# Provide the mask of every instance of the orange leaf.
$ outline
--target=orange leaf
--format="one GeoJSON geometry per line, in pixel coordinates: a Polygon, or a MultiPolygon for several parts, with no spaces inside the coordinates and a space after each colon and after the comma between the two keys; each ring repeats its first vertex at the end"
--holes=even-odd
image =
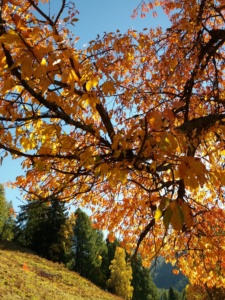
{"type": "Polygon", "coordinates": [[[179,270],[177,269],[173,269],[172,272],[174,275],[178,275],[179,274],[179,270]]]}
{"type": "Polygon", "coordinates": [[[23,270],[25,271],[29,271],[29,270],[26,263],[24,262],[23,266],[22,267],[23,270]]]}
{"type": "Polygon", "coordinates": [[[181,206],[184,217],[184,222],[187,226],[189,229],[193,224],[193,218],[191,209],[189,205],[187,204],[189,203],[183,202],[182,202],[181,206]]]}

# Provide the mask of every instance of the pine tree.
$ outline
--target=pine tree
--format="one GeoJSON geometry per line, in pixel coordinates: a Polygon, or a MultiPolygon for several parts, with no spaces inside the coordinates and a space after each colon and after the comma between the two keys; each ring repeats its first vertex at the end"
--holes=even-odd
{"type": "Polygon", "coordinates": [[[180,300],[180,295],[178,291],[172,287],[170,287],[168,295],[168,300],[180,300]]]}
{"type": "Polygon", "coordinates": [[[120,241],[117,239],[116,239],[112,242],[110,242],[108,238],[106,239],[107,255],[104,255],[103,258],[102,262],[103,268],[105,272],[106,276],[106,280],[108,280],[110,277],[110,273],[111,275],[110,269],[111,261],[114,259],[115,255],[116,247],[119,246],[120,246],[120,241]]]}
{"type": "Polygon", "coordinates": [[[73,249],[73,258],[72,269],[77,272],[82,276],[90,280],[94,283],[104,288],[106,280],[106,275],[103,269],[102,260],[105,255],[106,257],[107,250],[106,245],[103,239],[103,234],[99,231],[94,229],[92,225],[91,221],[87,214],[82,211],[81,209],[77,209],[75,213],[76,219],[74,228],[73,249]]]}
{"type": "Polygon", "coordinates": [[[5,193],[3,185],[0,184],[0,213],[1,211],[0,218],[0,233],[1,233],[4,226],[5,221],[7,217],[7,205],[5,197],[5,193]]]}
{"type": "Polygon", "coordinates": [[[159,298],[157,287],[155,285],[152,279],[149,269],[142,266],[142,262],[141,257],[137,257],[137,259],[133,260],[131,265],[132,267],[133,278],[132,279],[132,285],[134,289],[133,294],[132,300],[158,300],[159,298]]]}
{"type": "Polygon", "coordinates": [[[186,300],[186,289],[182,289],[184,290],[181,292],[181,300],[186,300]]]}
{"type": "Polygon", "coordinates": [[[74,232],[75,218],[74,214],[72,214],[66,219],[65,223],[61,224],[59,232],[60,242],[60,247],[63,249],[65,257],[65,262],[68,267],[72,256],[72,251],[74,232]]]}
{"type": "Polygon", "coordinates": [[[1,239],[4,240],[10,241],[13,240],[14,236],[15,222],[15,213],[12,204],[11,200],[7,205],[8,206],[7,209],[8,213],[7,214],[7,218],[4,223],[4,225],[2,229],[1,235],[1,239]]]}
{"type": "Polygon", "coordinates": [[[60,230],[62,225],[64,225],[67,219],[68,215],[66,211],[64,203],[57,201],[57,199],[53,199],[48,203],[41,203],[38,201],[34,201],[26,205],[21,206],[21,211],[17,218],[17,232],[15,240],[20,243],[24,246],[28,247],[34,251],[38,254],[48,259],[59,262],[65,262],[65,252],[63,248],[62,237],[60,230]]]}
{"type": "Polygon", "coordinates": [[[14,221],[14,211],[12,206],[12,202],[8,203],[6,199],[5,194],[4,188],[2,184],[0,184],[0,239],[5,240],[12,240],[14,235],[14,233],[13,231],[15,222],[14,221]]]}
{"type": "Polygon", "coordinates": [[[160,298],[160,300],[168,300],[168,292],[165,290],[164,289],[161,293],[160,298]]]}
{"type": "Polygon", "coordinates": [[[108,285],[111,291],[117,295],[122,297],[127,300],[132,299],[133,289],[132,284],[131,286],[132,274],[132,269],[130,264],[126,262],[126,254],[124,249],[120,247],[116,247],[115,256],[111,263],[110,269],[111,271],[111,275],[109,280],[108,281],[108,285]]]}

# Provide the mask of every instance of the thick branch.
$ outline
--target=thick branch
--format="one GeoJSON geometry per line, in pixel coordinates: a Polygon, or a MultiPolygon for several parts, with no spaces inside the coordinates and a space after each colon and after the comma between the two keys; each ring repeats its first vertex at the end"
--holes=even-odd
{"type": "Polygon", "coordinates": [[[141,243],[151,229],[155,224],[155,219],[154,217],[151,221],[145,228],[141,233],[139,237],[135,251],[133,256],[136,257],[139,249],[139,247],[141,243]]]}
{"type": "Polygon", "coordinates": [[[115,133],[114,129],[108,114],[107,112],[101,103],[97,103],[96,106],[96,108],[98,112],[101,117],[103,124],[104,124],[107,131],[111,140],[112,142],[113,140],[113,136],[114,138],[115,133]]]}
{"type": "Polygon", "coordinates": [[[36,158],[56,158],[72,160],[77,159],[77,160],[81,159],[77,156],[75,155],[65,154],[67,155],[55,154],[30,154],[26,152],[23,152],[19,150],[8,147],[2,143],[0,143],[0,149],[3,149],[8,152],[12,154],[14,154],[20,157],[24,157],[29,158],[33,163],[35,157],[36,158]]]}
{"type": "Polygon", "coordinates": [[[217,121],[219,121],[223,123],[222,120],[225,119],[225,114],[212,114],[207,116],[196,118],[186,122],[180,126],[175,129],[178,130],[179,130],[187,135],[195,130],[196,130],[200,133],[202,130],[206,130],[215,125],[217,121]]]}

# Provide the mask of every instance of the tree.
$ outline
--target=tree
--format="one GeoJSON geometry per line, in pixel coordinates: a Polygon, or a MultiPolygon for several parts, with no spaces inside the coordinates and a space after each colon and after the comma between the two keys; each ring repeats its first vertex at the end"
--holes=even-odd
{"type": "Polygon", "coordinates": [[[5,196],[5,192],[4,188],[2,184],[0,184],[0,239],[3,240],[12,240],[14,235],[13,231],[14,225],[14,211],[12,206],[12,202],[8,203],[5,196]]]}
{"type": "Polygon", "coordinates": [[[69,31],[70,25],[77,21],[75,7],[63,1],[58,13],[52,15],[39,1],[27,0],[5,0],[1,2],[0,44],[0,99],[1,127],[0,146],[2,150],[2,158],[9,152],[15,157],[24,157],[23,167],[27,170],[25,177],[18,176],[16,183],[27,195],[28,199],[40,197],[44,202],[53,196],[66,201],[74,200],[94,210],[97,224],[103,229],[108,228],[111,239],[120,232],[128,249],[136,247],[148,261],[160,254],[179,266],[189,278],[191,283],[223,287],[225,282],[225,260],[224,187],[225,183],[224,168],[225,109],[224,104],[225,87],[224,80],[224,43],[225,39],[224,18],[224,1],[184,0],[141,1],[142,16],[148,11],[160,6],[170,19],[171,27],[163,31],[160,27],[139,33],[131,29],[126,33],[107,33],[91,42],[85,50],[76,49],[75,43],[78,38],[69,31]]]}
{"type": "Polygon", "coordinates": [[[170,287],[168,295],[168,300],[180,300],[180,296],[179,292],[172,287],[170,287]]]}
{"type": "Polygon", "coordinates": [[[36,252],[38,254],[44,257],[53,261],[62,262],[66,262],[66,254],[68,251],[68,244],[70,240],[72,243],[72,235],[69,231],[67,222],[68,218],[68,214],[65,208],[65,204],[60,202],[53,198],[50,203],[41,203],[38,201],[34,201],[25,205],[21,206],[21,210],[17,217],[17,233],[15,237],[16,241],[36,252]],[[67,233],[65,232],[67,229],[67,233]]]}
{"type": "Polygon", "coordinates": [[[60,242],[60,246],[57,247],[59,247],[63,250],[64,256],[64,262],[65,262],[68,268],[71,260],[72,254],[73,241],[74,231],[73,232],[75,222],[75,218],[74,214],[72,214],[68,216],[64,223],[61,224],[59,232],[60,242]]]}
{"type": "Polygon", "coordinates": [[[132,299],[133,289],[132,284],[131,286],[132,274],[132,269],[129,263],[126,262],[126,254],[124,249],[120,247],[117,247],[115,252],[115,256],[111,263],[110,269],[111,273],[110,278],[108,281],[108,286],[110,290],[111,291],[117,295],[122,297],[127,300],[132,299]]]}
{"type": "Polygon", "coordinates": [[[160,300],[168,300],[168,291],[166,290],[162,290],[160,289],[161,294],[160,295],[160,300]]]}
{"type": "Polygon", "coordinates": [[[146,268],[142,266],[142,262],[141,257],[139,257],[135,260],[131,260],[132,271],[132,275],[133,277],[131,283],[134,289],[133,292],[132,300],[159,300],[159,296],[158,291],[151,277],[149,268],[146,268]]]}
{"type": "Polygon", "coordinates": [[[206,285],[205,284],[205,288],[208,298],[213,300],[217,300],[224,299],[225,297],[225,290],[224,286],[222,289],[222,287],[218,288],[214,286],[215,287],[210,287],[210,288],[206,285]]]}
{"type": "Polygon", "coordinates": [[[187,300],[186,289],[187,288],[184,288],[181,293],[180,296],[181,296],[181,300],[187,300]]]}
{"type": "Polygon", "coordinates": [[[186,289],[186,300],[209,300],[217,300],[224,299],[225,295],[225,289],[223,288],[208,288],[207,285],[205,287],[196,285],[188,285],[186,289]]]}
{"type": "Polygon", "coordinates": [[[15,215],[16,215],[11,201],[6,205],[8,206],[7,209],[8,213],[7,214],[7,218],[4,223],[1,233],[1,238],[2,240],[6,240],[10,241],[13,240],[14,236],[15,222],[15,215]]]}
{"type": "Polygon", "coordinates": [[[116,248],[121,246],[121,243],[116,237],[111,243],[107,237],[106,242],[107,250],[107,254],[103,256],[103,260],[102,261],[103,267],[105,271],[106,276],[106,280],[108,280],[110,277],[111,272],[110,271],[110,267],[111,263],[115,256],[115,254],[116,248]]]}
{"type": "Polygon", "coordinates": [[[186,299],[189,300],[197,300],[199,299],[204,300],[208,300],[208,299],[205,289],[203,287],[195,285],[188,285],[186,288],[186,299]]]}
{"type": "Polygon", "coordinates": [[[94,283],[104,288],[106,284],[106,275],[104,267],[102,267],[102,263],[103,257],[107,255],[107,250],[106,245],[103,239],[103,234],[99,231],[93,228],[91,221],[87,214],[80,209],[77,209],[75,213],[75,220],[76,218],[74,229],[73,245],[71,268],[82,276],[90,280],[94,283]]]}

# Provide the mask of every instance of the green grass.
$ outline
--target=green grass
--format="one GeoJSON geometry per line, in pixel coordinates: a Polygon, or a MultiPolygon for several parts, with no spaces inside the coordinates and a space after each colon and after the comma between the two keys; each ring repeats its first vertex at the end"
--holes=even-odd
{"type": "Polygon", "coordinates": [[[98,300],[119,300],[120,298],[113,295],[102,290],[87,280],[81,277],[76,273],[68,270],[61,264],[51,262],[33,254],[28,250],[19,247],[13,243],[9,242],[0,242],[0,300],[23,300],[27,299],[32,300],[81,300],[85,299],[98,300]]]}

